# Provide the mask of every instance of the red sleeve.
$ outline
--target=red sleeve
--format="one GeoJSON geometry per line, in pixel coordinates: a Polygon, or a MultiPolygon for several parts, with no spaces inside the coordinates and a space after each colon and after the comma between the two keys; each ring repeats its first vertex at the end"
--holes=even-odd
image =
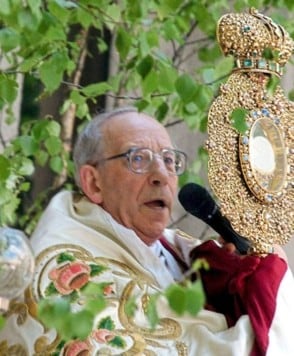
{"type": "Polygon", "coordinates": [[[241,256],[229,252],[219,247],[212,241],[208,241],[197,247],[191,252],[191,256],[194,260],[198,258],[205,258],[209,264],[210,268],[208,271],[201,271],[201,275],[207,299],[207,308],[222,313],[226,316],[229,327],[234,325],[241,315],[248,314],[255,334],[255,343],[252,351],[251,356],[258,356],[265,355],[269,341],[268,334],[274,315],[276,307],[276,299],[279,287],[287,268],[286,262],[277,255],[271,254],[264,257],[252,256],[241,256]]]}

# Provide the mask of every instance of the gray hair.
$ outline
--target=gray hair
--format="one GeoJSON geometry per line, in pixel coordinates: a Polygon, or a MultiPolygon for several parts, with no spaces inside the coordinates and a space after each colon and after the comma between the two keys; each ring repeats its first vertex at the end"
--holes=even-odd
{"type": "Polygon", "coordinates": [[[133,107],[122,107],[113,110],[109,112],[105,112],[97,115],[86,125],[79,135],[74,148],[73,153],[73,157],[75,169],[75,181],[78,187],[80,187],[80,177],[79,172],[82,165],[89,164],[94,165],[99,159],[103,158],[103,154],[105,149],[105,144],[103,134],[103,128],[106,122],[107,122],[114,117],[125,113],[138,112],[137,108],[133,107]]]}

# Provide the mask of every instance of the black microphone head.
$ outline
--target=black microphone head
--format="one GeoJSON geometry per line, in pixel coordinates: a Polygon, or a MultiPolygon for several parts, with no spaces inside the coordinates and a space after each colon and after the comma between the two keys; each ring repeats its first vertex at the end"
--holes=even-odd
{"type": "Polygon", "coordinates": [[[205,221],[206,221],[208,217],[214,214],[217,208],[216,204],[212,197],[206,188],[194,183],[188,183],[180,189],[178,196],[179,201],[185,210],[191,214],[205,221]]]}
{"type": "Polygon", "coordinates": [[[237,233],[233,230],[229,221],[223,216],[214,200],[206,188],[194,183],[188,183],[179,190],[178,198],[184,209],[191,214],[205,222],[223,237],[226,241],[234,243],[241,254],[246,254],[250,246],[250,242],[242,236],[237,233]]]}

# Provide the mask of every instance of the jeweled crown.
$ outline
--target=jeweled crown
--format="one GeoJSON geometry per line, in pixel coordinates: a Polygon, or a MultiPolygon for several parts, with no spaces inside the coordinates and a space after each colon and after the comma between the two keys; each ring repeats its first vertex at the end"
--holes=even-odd
{"type": "Polygon", "coordinates": [[[233,14],[227,14],[222,16],[218,23],[217,30],[217,38],[224,55],[233,55],[235,60],[235,71],[255,71],[274,74],[280,77],[283,73],[283,68],[293,53],[294,47],[294,42],[282,26],[274,23],[272,19],[260,13],[254,9],[250,9],[249,13],[233,14]],[[265,55],[266,51],[272,55],[272,59],[265,55]]]}

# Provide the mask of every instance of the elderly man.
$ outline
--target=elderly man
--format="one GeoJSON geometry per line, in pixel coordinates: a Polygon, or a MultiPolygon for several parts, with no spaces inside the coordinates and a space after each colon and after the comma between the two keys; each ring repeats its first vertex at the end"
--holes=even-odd
{"type": "MultiPolygon", "coordinates": [[[[230,271],[221,270],[236,281],[224,283],[233,289],[236,283],[248,286],[244,281],[252,277],[253,290],[256,286],[254,271],[264,277],[261,258],[252,263],[214,244],[207,245],[178,231],[167,229],[177,190],[178,175],[184,173],[187,155],[173,147],[170,137],[163,126],[151,117],[132,108],[122,108],[94,118],[80,135],[74,150],[77,183],[82,193],[63,191],[55,196],[45,211],[31,240],[36,256],[36,274],[31,287],[26,294],[27,315],[24,303],[10,309],[6,327],[1,336],[3,355],[17,349],[19,354],[36,355],[169,355],[226,355],[294,355],[290,323],[294,317],[293,304],[294,289],[291,275],[284,260],[276,255],[272,255],[271,263],[278,272],[273,276],[269,275],[267,285],[272,304],[265,309],[269,322],[262,323],[262,335],[258,335],[249,314],[255,313],[256,308],[243,305],[245,309],[234,313],[235,321],[229,322],[216,305],[201,311],[196,317],[175,315],[163,300],[158,301],[160,321],[155,329],[150,328],[145,318],[146,304],[150,295],[181,279],[191,264],[190,256],[198,257],[207,256],[214,268],[212,252],[222,264],[228,259],[239,270],[238,278],[230,271]],[[80,289],[90,282],[107,282],[106,300],[108,306],[96,317],[92,332],[86,340],[74,340],[64,343],[54,330],[47,330],[38,322],[35,311],[37,301],[43,297],[52,295],[71,296],[74,309],[79,307],[80,289]],[[139,306],[134,316],[130,316],[125,310],[126,301],[135,296],[139,306]],[[239,266],[251,267],[250,271],[245,271],[239,266]],[[193,248],[193,255],[188,254],[193,248]]],[[[263,305],[266,301],[252,298],[260,312],[256,314],[263,318],[263,305]]],[[[211,293],[208,280],[207,291],[211,293]]]]}

